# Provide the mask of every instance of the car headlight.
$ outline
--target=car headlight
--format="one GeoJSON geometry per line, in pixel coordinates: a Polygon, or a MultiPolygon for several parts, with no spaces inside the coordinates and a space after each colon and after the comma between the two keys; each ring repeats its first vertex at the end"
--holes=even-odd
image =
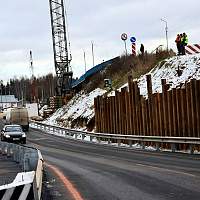
{"type": "Polygon", "coordinates": [[[26,134],[24,133],[23,132],[22,137],[26,137],[26,134]]]}
{"type": "Polygon", "coordinates": [[[5,136],[6,138],[10,138],[10,135],[6,134],[5,136]]]}

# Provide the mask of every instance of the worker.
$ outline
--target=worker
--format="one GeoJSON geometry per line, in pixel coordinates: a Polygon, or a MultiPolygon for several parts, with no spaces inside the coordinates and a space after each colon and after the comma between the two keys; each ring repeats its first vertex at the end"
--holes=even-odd
{"type": "Polygon", "coordinates": [[[178,55],[182,54],[181,53],[181,35],[179,34],[177,34],[176,40],[175,40],[178,52],[178,55]]]}
{"type": "Polygon", "coordinates": [[[144,56],[144,45],[142,44],[141,43],[140,50],[142,57],[144,56]]]}
{"type": "Polygon", "coordinates": [[[187,46],[188,42],[188,38],[186,34],[187,33],[183,33],[181,40],[182,48],[182,55],[183,55],[187,54],[185,52],[185,46],[187,46]]]}

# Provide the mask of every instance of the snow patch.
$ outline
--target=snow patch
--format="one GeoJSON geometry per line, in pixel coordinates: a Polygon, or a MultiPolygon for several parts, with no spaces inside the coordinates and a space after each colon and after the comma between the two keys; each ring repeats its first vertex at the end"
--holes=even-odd
{"type": "MultiPolygon", "coordinates": [[[[160,63],[148,73],[149,74],[151,74],[152,78],[152,87],[153,93],[160,93],[162,92],[162,88],[161,79],[166,79],[166,83],[170,85],[170,89],[179,87],[182,84],[192,79],[196,79],[199,80],[200,78],[200,55],[196,54],[197,55],[176,56],[165,60],[160,63]],[[179,68],[182,72],[182,73],[179,77],[177,72],[179,68]]],[[[146,77],[147,73],[145,75],[141,76],[138,81],[138,85],[140,89],[140,94],[144,96],[147,96],[147,86],[146,77]]]]}
{"type": "MultiPolygon", "coordinates": [[[[95,98],[104,94],[106,91],[99,88],[96,89],[88,94],[87,94],[82,91],[72,98],[68,103],[68,104],[59,109],[50,117],[44,121],[44,123],[52,125],[61,125],[57,122],[59,121],[63,122],[65,125],[65,127],[71,128],[71,122],[79,118],[82,118],[88,120],[86,121],[90,121],[94,116],[94,98],[95,98]]],[[[79,130],[84,130],[86,129],[82,127],[78,127],[79,130]]]]}

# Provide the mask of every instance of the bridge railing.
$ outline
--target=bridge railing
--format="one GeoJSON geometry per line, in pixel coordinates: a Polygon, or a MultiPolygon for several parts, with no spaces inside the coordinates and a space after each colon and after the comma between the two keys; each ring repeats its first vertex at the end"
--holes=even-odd
{"type": "Polygon", "coordinates": [[[110,144],[112,144],[113,140],[119,146],[120,146],[124,143],[128,144],[130,148],[131,147],[132,147],[134,143],[138,143],[141,145],[142,149],[145,149],[145,144],[148,143],[154,143],[156,147],[156,151],[160,151],[160,146],[161,148],[162,144],[167,144],[170,148],[172,152],[176,152],[178,149],[178,145],[186,145],[189,147],[189,151],[192,155],[194,152],[194,147],[196,146],[200,147],[200,138],[188,137],[175,137],[157,136],[153,136],[131,135],[112,134],[108,133],[96,133],[81,131],[70,129],[65,128],[57,126],[45,124],[39,122],[31,121],[31,126],[34,128],[42,130],[49,133],[53,133],[64,136],[72,136],[76,139],[81,136],[81,139],[84,140],[86,136],[89,137],[89,142],[93,142],[95,138],[98,143],[102,141],[107,141],[109,145],[110,144]]]}

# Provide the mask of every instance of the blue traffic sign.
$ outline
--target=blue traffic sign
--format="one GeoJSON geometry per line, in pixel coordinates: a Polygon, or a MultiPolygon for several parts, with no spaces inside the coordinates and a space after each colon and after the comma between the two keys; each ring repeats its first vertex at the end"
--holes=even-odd
{"type": "Polygon", "coordinates": [[[130,40],[133,44],[134,43],[136,42],[136,38],[135,37],[131,37],[130,40]]]}

